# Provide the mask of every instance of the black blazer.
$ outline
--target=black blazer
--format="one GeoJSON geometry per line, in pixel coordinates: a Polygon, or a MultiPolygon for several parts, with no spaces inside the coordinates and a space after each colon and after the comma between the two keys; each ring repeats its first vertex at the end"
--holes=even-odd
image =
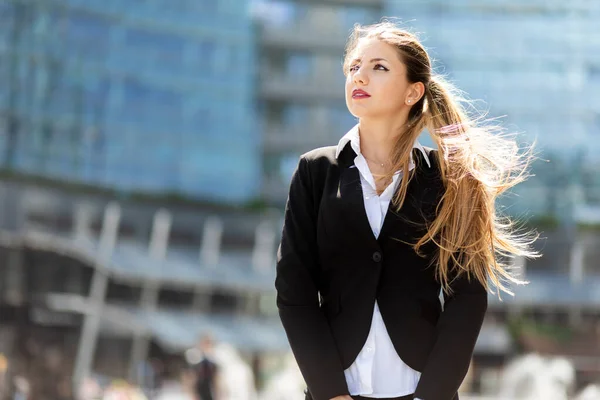
{"type": "Polygon", "coordinates": [[[426,400],[449,400],[457,398],[456,393],[467,372],[474,347],[487,307],[487,293],[480,283],[463,275],[452,282],[453,293],[445,298],[443,313],[439,301],[440,284],[436,281],[431,261],[436,249],[432,243],[422,249],[426,256],[417,255],[409,244],[421,237],[425,231],[425,223],[433,218],[443,191],[443,184],[440,178],[436,151],[430,150],[431,167],[427,166],[420,151],[414,151],[415,173],[409,186],[405,203],[399,213],[394,212],[391,203],[378,239],[374,237],[365,212],[359,173],[353,162],[356,155],[349,143],[336,160],[335,155],[336,147],[319,148],[303,155],[292,178],[277,261],[276,290],[279,313],[291,347],[312,397],[316,400],[325,400],[349,393],[344,374],[361,350],[369,333],[375,300],[379,305],[382,316],[397,353],[408,366],[422,373],[414,396],[426,400]]]}

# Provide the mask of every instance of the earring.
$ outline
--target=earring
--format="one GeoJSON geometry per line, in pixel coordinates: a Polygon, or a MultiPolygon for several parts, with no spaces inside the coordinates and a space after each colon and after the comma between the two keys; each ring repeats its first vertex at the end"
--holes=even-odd
{"type": "Polygon", "coordinates": [[[407,100],[408,103],[411,103],[412,100],[408,99],[410,100],[407,100]]]}

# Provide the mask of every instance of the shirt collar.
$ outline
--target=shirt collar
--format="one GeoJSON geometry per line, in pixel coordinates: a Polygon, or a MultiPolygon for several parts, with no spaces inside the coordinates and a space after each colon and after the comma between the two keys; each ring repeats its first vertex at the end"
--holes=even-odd
{"type": "MultiPolygon", "coordinates": [[[[346,145],[350,142],[352,148],[356,154],[361,154],[360,149],[360,142],[358,124],[357,124],[342,137],[338,143],[336,154],[336,160],[346,145]]],[[[416,140],[412,147],[419,150],[423,155],[428,166],[431,167],[430,161],[427,152],[418,140],[416,140]]]]}

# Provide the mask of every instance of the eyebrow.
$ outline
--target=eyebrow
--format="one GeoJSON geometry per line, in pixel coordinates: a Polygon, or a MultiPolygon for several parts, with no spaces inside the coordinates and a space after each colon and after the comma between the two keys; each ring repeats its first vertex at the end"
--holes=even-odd
{"type": "MultiPolygon", "coordinates": [[[[370,60],[370,63],[381,61],[384,61],[389,62],[386,59],[382,58],[374,58],[370,60]]],[[[358,58],[357,58],[352,61],[352,63],[357,62],[362,60],[358,58]]]]}

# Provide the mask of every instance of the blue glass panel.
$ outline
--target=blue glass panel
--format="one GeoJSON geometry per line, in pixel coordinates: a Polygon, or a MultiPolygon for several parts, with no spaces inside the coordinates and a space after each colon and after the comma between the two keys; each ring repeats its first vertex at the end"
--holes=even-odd
{"type": "Polygon", "coordinates": [[[3,39],[8,39],[9,35],[11,31],[14,18],[14,7],[12,3],[2,2],[0,4],[0,45],[3,41],[3,39]]]}
{"type": "Polygon", "coordinates": [[[283,124],[287,126],[301,126],[305,125],[308,120],[308,112],[309,114],[308,106],[300,104],[291,104],[284,108],[282,116],[283,124]]]}
{"type": "Polygon", "coordinates": [[[9,53],[0,53],[0,82],[5,82],[6,84],[0,85],[0,109],[8,106],[8,98],[11,84],[9,71],[10,67],[10,57],[14,57],[9,53]]]}
{"type": "Polygon", "coordinates": [[[84,89],[83,97],[84,97],[84,112],[89,121],[98,122],[103,120],[106,111],[110,87],[110,82],[105,78],[96,79],[90,77],[86,83],[84,89]]]}
{"type": "Polygon", "coordinates": [[[178,36],[158,31],[154,32],[153,31],[130,28],[126,30],[123,43],[124,50],[121,56],[132,59],[138,67],[152,68],[161,67],[176,68],[178,69],[182,67],[183,50],[185,45],[185,41],[183,37],[178,36]]]}
{"type": "Polygon", "coordinates": [[[100,61],[104,61],[108,55],[109,51],[110,35],[110,22],[96,15],[72,11],[67,17],[67,27],[68,45],[72,52],[78,55],[84,56],[85,58],[100,61]]]}
{"type": "Polygon", "coordinates": [[[211,76],[214,71],[214,60],[216,56],[217,49],[217,45],[213,39],[202,39],[196,44],[192,45],[190,53],[192,60],[192,68],[196,70],[199,76],[211,76]]]}
{"type": "Polygon", "coordinates": [[[304,77],[309,76],[312,72],[312,63],[313,59],[310,54],[304,53],[293,53],[288,56],[286,62],[286,73],[291,76],[304,77]]]}
{"type": "Polygon", "coordinates": [[[357,122],[357,118],[353,116],[345,106],[341,105],[339,106],[332,106],[329,115],[329,122],[333,128],[337,131],[339,137],[345,133],[353,127],[357,122]]]}
{"type": "Polygon", "coordinates": [[[123,100],[121,116],[126,120],[137,124],[147,129],[164,129],[181,123],[182,115],[182,95],[171,91],[150,86],[137,80],[129,79],[123,83],[123,100]]]}
{"type": "Polygon", "coordinates": [[[252,2],[251,11],[253,15],[267,25],[276,26],[285,26],[290,24],[305,17],[307,10],[307,6],[302,4],[287,1],[269,0],[256,0],[252,2]]]}
{"type": "Polygon", "coordinates": [[[345,7],[341,9],[339,14],[341,19],[341,23],[344,30],[351,30],[355,23],[364,24],[370,24],[376,22],[379,17],[371,8],[355,7],[345,7]]]}

